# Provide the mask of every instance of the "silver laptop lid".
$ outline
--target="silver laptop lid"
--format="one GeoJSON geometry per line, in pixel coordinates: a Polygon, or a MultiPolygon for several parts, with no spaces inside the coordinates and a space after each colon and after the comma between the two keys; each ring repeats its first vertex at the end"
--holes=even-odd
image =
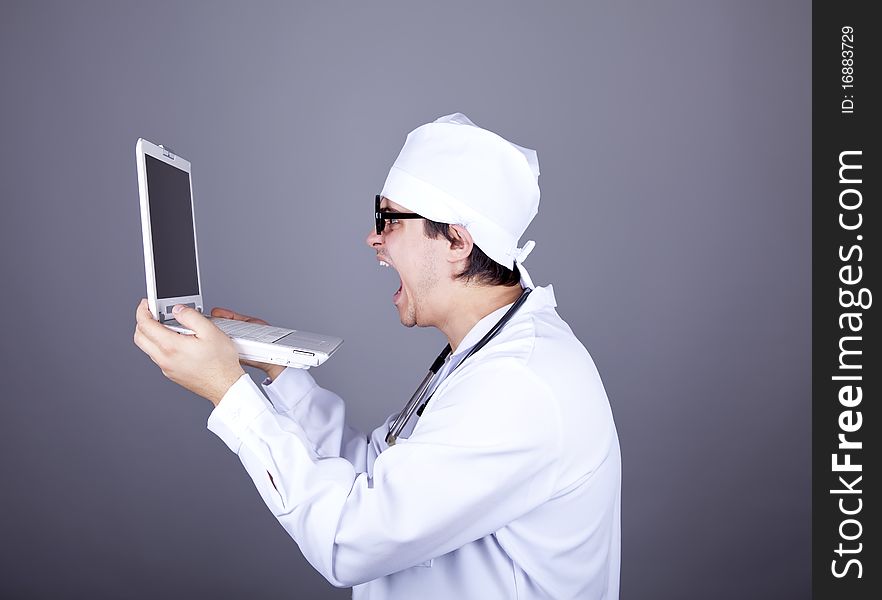
{"type": "Polygon", "coordinates": [[[189,305],[203,312],[195,226],[190,162],[168,149],[139,138],[136,148],[145,246],[145,269],[147,277],[148,299],[153,316],[162,322],[171,319],[171,309],[176,304],[189,305]]]}

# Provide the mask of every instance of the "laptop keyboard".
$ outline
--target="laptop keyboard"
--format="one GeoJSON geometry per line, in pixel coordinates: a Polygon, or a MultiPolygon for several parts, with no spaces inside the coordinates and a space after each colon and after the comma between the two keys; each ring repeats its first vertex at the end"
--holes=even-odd
{"type": "Polygon", "coordinates": [[[294,330],[283,328],[257,324],[242,321],[213,317],[209,319],[222,331],[230,337],[240,338],[259,342],[272,343],[294,332],[294,330]]]}

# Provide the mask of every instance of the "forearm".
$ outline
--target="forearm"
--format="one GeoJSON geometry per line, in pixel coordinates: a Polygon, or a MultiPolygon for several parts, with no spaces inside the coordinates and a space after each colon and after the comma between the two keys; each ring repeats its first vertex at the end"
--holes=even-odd
{"type": "Polygon", "coordinates": [[[296,423],[279,417],[252,384],[244,379],[237,383],[235,402],[219,404],[208,425],[239,456],[269,508],[315,568],[334,584],[350,586],[413,566],[491,533],[547,500],[559,475],[554,467],[559,455],[559,432],[556,414],[534,399],[543,397],[542,391],[515,381],[496,398],[487,394],[487,401],[479,404],[467,401],[473,396],[445,402],[426,413],[420,434],[376,457],[370,473],[357,473],[350,461],[321,455],[296,423]],[[505,426],[487,428],[487,424],[502,419],[505,426]],[[500,453],[510,458],[500,465],[500,453]],[[523,388],[519,398],[513,388],[523,388]]]}
{"type": "Polygon", "coordinates": [[[357,472],[365,472],[368,467],[368,449],[369,441],[366,435],[346,424],[346,413],[344,401],[334,393],[319,386],[307,371],[293,368],[283,371],[272,383],[265,383],[264,389],[275,411],[282,420],[282,427],[288,429],[284,421],[289,420],[296,424],[297,428],[303,430],[319,456],[332,456],[345,458],[353,464],[357,472]]]}

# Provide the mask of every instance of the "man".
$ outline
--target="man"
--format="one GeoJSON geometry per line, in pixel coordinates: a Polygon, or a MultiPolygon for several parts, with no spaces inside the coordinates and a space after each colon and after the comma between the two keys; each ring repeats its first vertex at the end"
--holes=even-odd
{"type": "MultiPolygon", "coordinates": [[[[366,240],[382,265],[397,269],[402,284],[392,298],[404,326],[435,326],[447,336],[450,350],[407,422],[393,424],[394,415],[368,437],[345,425],[343,400],[317,385],[307,371],[264,365],[266,398],[240,367],[231,341],[195,310],[177,306],[176,319],[194,331],[196,336],[179,336],[153,321],[144,301],[138,308],[135,341],[170,378],[215,404],[207,425],[238,455],[268,507],[315,568],[335,586],[354,586],[355,598],[488,599],[527,598],[617,598],[619,585],[621,468],[618,440],[605,390],[589,354],[557,314],[552,286],[535,288],[522,264],[534,243],[517,248],[518,240],[537,211],[539,199],[537,153],[514,145],[457,113],[415,129],[408,137],[377,201],[375,227],[366,240]]],[[[214,315],[250,319],[223,309],[214,309],[214,315]]]]}

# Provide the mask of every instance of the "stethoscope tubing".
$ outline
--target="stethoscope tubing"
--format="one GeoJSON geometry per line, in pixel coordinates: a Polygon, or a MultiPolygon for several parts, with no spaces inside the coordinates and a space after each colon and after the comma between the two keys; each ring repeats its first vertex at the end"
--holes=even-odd
{"type": "MultiPolygon", "coordinates": [[[[390,425],[385,441],[390,446],[394,445],[405,426],[415,411],[419,417],[422,413],[431,397],[421,404],[421,400],[430,386],[433,379],[451,352],[449,343],[437,357],[424,378],[401,412],[396,417],[390,425]]],[[[466,360],[486,345],[491,339],[495,337],[516,312],[524,302],[533,288],[526,288],[518,298],[500,319],[472,348],[453,370],[458,369],[466,360]]]]}

